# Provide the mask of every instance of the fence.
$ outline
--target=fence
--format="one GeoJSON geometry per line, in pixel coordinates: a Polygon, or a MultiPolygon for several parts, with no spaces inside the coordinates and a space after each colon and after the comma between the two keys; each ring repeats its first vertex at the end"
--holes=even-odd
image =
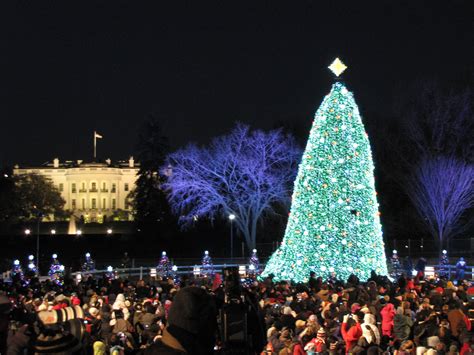
{"type": "MultiPolygon", "coordinates": [[[[142,279],[146,276],[153,277],[157,277],[157,272],[156,267],[140,266],[141,267],[123,268],[116,268],[111,271],[119,275],[129,277],[142,279]]],[[[183,265],[179,266],[175,265],[172,273],[178,275],[187,275],[202,276],[202,264],[197,265],[183,265]]],[[[250,264],[234,264],[231,263],[227,264],[214,264],[212,267],[217,273],[227,267],[238,267],[240,275],[246,275],[252,271],[250,264]]],[[[81,279],[83,275],[101,275],[112,272],[108,270],[95,270],[86,272],[78,271],[70,274],[76,279],[81,279]]]]}
{"type": "MultiPolygon", "coordinates": [[[[137,277],[142,280],[145,276],[153,277],[157,276],[157,271],[155,267],[141,266],[140,267],[124,268],[117,268],[112,270],[119,275],[129,277],[137,277]]],[[[445,276],[449,279],[453,279],[458,277],[456,267],[455,265],[431,265],[425,267],[425,273],[426,277],[433,277],[437,275],[445,276]]],[[[175,266],[173,273],[177,275],[188,275],[201,276],[201,264],[198,265],[187,265],[175,266]]],[[[240,275],[245,275],[252,271],[249,264],[230,264],[217,264],[213,265],[213,269],[218,272],[227,267],[238,267],[240,275]]],[[[106,270],[93,270],[95,271],[83,272],[75,272],[70,274],[77,279],[79,275],[101,275],[110,271],[106,270]]],[[[463,279],[469,279],[474,280],[474,266],[466,266],[463,279]]],[[[262,269],[265,265],[261,265],[262,269]]]]}

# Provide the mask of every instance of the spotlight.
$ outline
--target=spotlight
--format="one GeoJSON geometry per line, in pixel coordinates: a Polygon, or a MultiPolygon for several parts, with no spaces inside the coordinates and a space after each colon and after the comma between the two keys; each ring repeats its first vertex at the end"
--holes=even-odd
{"type": "Polygon", "coordinates": [[[231,221],[235,219],[237,217],[233,214],[231,214],[230,213],[229,218],[231,221]]]}
{"type": "Polygon", "coordinates": [[[209,255],[209,251],[206,250],[204,253],[205,255],[209,255]]]}
{"type": "Polygon", "coordinates": [[[178,267],[175,265],[172,266],[172,271],[175,272],[178,270],[178,267]]]}
{"type": "Polygon", "coordinates": [[[448,251],[444,250],[441,252],[445,255],[448,253],[446,252],[448,251]]]}
{"type": "Polygon", "coordinates": [[[166,256],[167,255],[166,251],[163,251],[162,254],[162,256],[166,256]]]}
{"type": "Polygon", "coordinates": [[[113,233],[112,229],[110,228],[108,229],[107,230],[107,234],[109,234],[109,235],[113,233]]]}
{"type": "Polygon", "coordinates": [[[397,254],[397,250],[393,250],[393,254],[397,254]]]}
{"type": "Polygon", "coordinates": [[[113,272],[113,267],[112,266],[108,266],[107,269],[108,272],[113,272]]]}
{"type": "Polygon", "coordinates": [[[20,263],[18,259],[17,259],[15,260],[14,260],[13,264],[14,262],[14,265],[18,266],[20,263]]]}
{"type": "Polygon", "coordinates": [[[91,254],[88,252],[85,254],[86,258],[90,258],[91,254]]]}
{"type": "Polygon", "coordinates": [[[53,254],[52,257],[53,259],[57,259],[58,255],[57,257],[57,254],[53,254]]]}
{"type": "Polygon", "coordinates": [[[81,230],[77,230],[76,235],[79,235],[77,236],[82,235],[82,231],[81,230]]]}
{"type": "Polygon", "coordinates": [[[253,253],[257,253],[257,249],[253,249],[252,251],[253,253]]]}
{"type": "Polygon", "coordinates": [[[56,230],[55,229],[51,229],[51,234],[54,235],[56,234],[56,230]]]}
{"type": "Polygon", "coordinates": [[[28,258],[29,262],[30,261],[34,260],[34,256],[33,255],[29,255],[28,258]]]}
{"type": "Polygon", "coordinates": [[[26,229],[25,232],[26,235],[30,235],[31,234],[31,230],[30,229],[26,229]]]}

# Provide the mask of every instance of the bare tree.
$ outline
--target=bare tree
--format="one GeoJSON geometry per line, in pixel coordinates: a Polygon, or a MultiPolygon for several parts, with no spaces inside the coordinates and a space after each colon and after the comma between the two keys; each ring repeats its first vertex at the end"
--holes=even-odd
{"type": "Polygon", "coordinates": [[[170,155],[167,167],[172,167],[165,187],[168,191],[170,203],[174,212],[180,215],[180,222],[183,227],[190,226],[196,218],[207,218],[212,219],[216,217],[226,218],[233,213],[236,217],[233,223],[242,233],[249,248],[254,248],[256,244],[257,224],[263,217],[277,214],[277,206],[289,207],[292,186],[301,156],[301,151],[291,136],[285,135],[279,130],[264,132],[259,130],[251,131],[248,126],[238,124],[230,134],[214,139],[208,148],[191,145],[170,155]]]}
{"type": "Polygon", "coordinates": [[[422,85],[412,101],[407,106],[404,116],[404,124],[409,144],[410,156],[425,156],[454,155],[466,161],[474,162],[474,143],[472,139],[474,135],[474,115],[472,104],[472,92],[468,89],[460,93],[445,93],[434,83],[422,85]]]}
{"type": "Polygon", "coordinates": [[[420,164],[415,170],[412,177],[408,181],[407,185],[410,198],[433,236],[441,251],[449,239],[462,231],[466,224],[461,222],[461,216],[473,206],[474,202],[474,191],[473,187],[474,179],[474,165],[458,160],[452,156],[447,156],[443,157],[429,157],[422,160],[420,164]]]}

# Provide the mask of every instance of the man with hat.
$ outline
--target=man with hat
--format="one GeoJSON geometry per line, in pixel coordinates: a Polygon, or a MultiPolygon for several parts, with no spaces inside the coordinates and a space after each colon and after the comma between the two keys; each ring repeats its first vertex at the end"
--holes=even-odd
{"type": "Polygon", "coordinates": [[[198,287],[186,287],[177,292],[169,311],[168,320],[168,326],[164,329],[163,336],[159,341],[148,348],[142,353],[146,355],[163,354],[212,354],[215,343],[215,339],[214,335],[217,327],[217,314],[215,305],[210,295],[204,290],[198,287]]]}

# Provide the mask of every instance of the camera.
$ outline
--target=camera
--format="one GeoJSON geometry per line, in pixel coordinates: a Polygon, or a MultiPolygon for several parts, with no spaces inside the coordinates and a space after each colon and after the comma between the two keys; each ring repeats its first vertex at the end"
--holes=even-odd
{"type": "Polygon", "coordinates": [[[50,325],[58,323],[61,323],[78,318],[84,319],[84,313],[81,307],[77,306],[71,306],[73,307],[68,307],[58,310],[46,311],[42,311],[37,314],[39,318],[44,325],[50,325]]]}

